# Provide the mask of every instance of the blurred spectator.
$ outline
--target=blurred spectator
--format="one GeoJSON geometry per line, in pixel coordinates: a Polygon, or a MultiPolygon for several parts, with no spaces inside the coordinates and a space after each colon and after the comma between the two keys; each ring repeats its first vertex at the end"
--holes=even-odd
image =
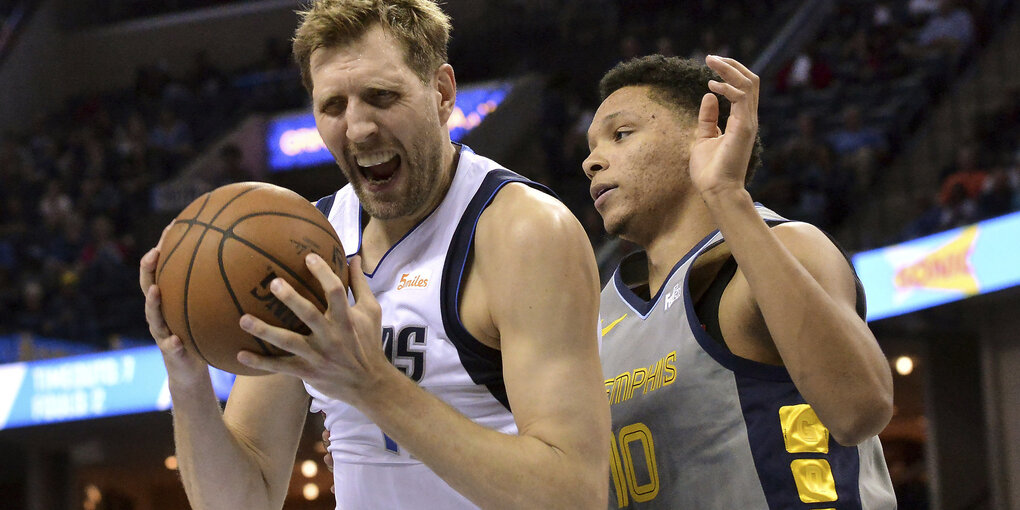
{"type": "Polygon", "coordinates": [[[645,54],[640,41],[635,35],[627,35],[621,39],[619,46],[619,56],[617,62],[624,62],[641,56],[645,54]]]}
{"type": "Polygon", "coordinates": [[[666,35],[656,38],[656,53],[668,57],[677,56],[677,52],[674,45],[672,38],[666,35]]]}
{"type": "Polygon", "coordinates": [[[42,333],[45,329],[46,317],[46,305],[44,288],[40,282],[35,280],[27,280],[21,287],[21,296],[20,303],[13,310],[13,326],[15,330],[22,332],[42,333]]]}
{"type": "Polygon", "coordinates": [[[79,277],[75,272],[68,270],[60,274],[59,291],[46,306],[46,318],[43,327],[43,334],[52,338],[76,340],[94,344],[100,343],[100,336],[98,328],[95,308],[92,302],[81,290],[79,284],[79,277]]]}
{"type": "Polygon", "coordinates": [[[965,197],[972,200],[977,198],[984,188],[987,172],[979,166],[974,147],[969,145],[958,149],[954,167],[944,179],[941,189],[940,201],[944,205],[948,203],[951,195],[957,192],[955,188],[960,187],[965,197]]]}
{"type": "Polygon", "coordinates": [[[700,45],[690,53],[689,57],[702,63],[707,55],[731,56],[732,52],[728,45],[718,40],[715,30],[711,27],[702,29],[700,45]]]}
{"type": "Polygon", "coordinates": [[[929,18],[916,38],[920,51],[955,57],[959,55],[970,47],[974,41],[975,35],[975,26],[973,17],[967,9],[957,4],[956,0],[940,0],[937,14],[929,18]]]}
{"type": "Polygon", "coordinates": [[[853,105],[846,108],[843,115],[843,127],[830,134],[828,140],[838,159],[838,163],[841,168],[852,173],[856,190],[860,191],[869,189],[872,183],[875,167],[879,161],[884,160],[888,153],[889,146],[885,135],[875,127],[863,125],[860,109],[853,105]]]}
{"type": "Polygon", "coordinates": [[[831,165],[830,149],[817,135],[815,117],[809,113],[802,113],[796,118],[797,132],[789,138],[781,150],[790,163],[799,168],[804,168],[819,165],[831,165]]]}
{"type": "Polygon", "coordinates": [[[978,220],[978,207],[975,199],[969,197],[966,188],[963,183],[957,182],[948,189],[947,195],[943,197],[941,207],[941,213],[938,230],[945,230],[957,227],[971,224],[978,220]]]}
{"type": "Polygon", "coordinates": [[[109,218],[102,215],[92,220],[90,241],[81,251],[81,262],[85,265],[91,267],[109,268],[124,267],[127,259],[128,249],[126,244],[116,238],[113,225],[109,218]]]}
{"type": "Polygon", "coordinates": [[[894,23],[894,16],[891,8],[885,3],[876,3],[873,10],[872,21],[873,26],[878,27],[885,27],[894,23]]]}
{"type": "Polygon", "coordinates": [[[149,134],[145,121],[141,113],[135,109],[128,114],[126,122],[117,125],[114,131],[114,143],[117,154],[123,159],[130,159],[139,164],[144,164],[148,145],[149,134]]]}
{"type": "Polygon", "coordinates": [[[77,213],[67,217],[46,236],[46,250],[49,257],[59,262],[63,267],[71,267],[80,261],[82,250],[86,245],[85,220],[81,214],[77,213]]]}
{"type": "Polygon", "coordinates": [[[77,199],[78,209],[87,217],[102,215],[116,216],[120,210],[121,198],[119,191],[113,183],[97,175],[88,175],[81,181],[77,199]]]}
{"type": "Polygon", "coordinates": [[[852,203],[847,192],[853,185],[853,174],[835,170],[832,151],[817,135],[814,115],[803,113],[797,117],[797,131],[781,149],[782,159],[797,177],[789,184],[797,189],[797,204],[795,209],[797,218],[817,225],[821,228],[831,228],[837,225],[847,216],[852,203]]]}
{"type": "Polygon", "coordinates": [[[776,90],[781,93],[791,89],[802,89],[809,88],[818,90],[826,88],[832,83],[834,76],[832,68],[822,59],[818,55],[814,49],[809,49],[799,54],[790,62],[780,70],[776,78],[776,90]]]}
{"type": "Polygon", "coordinates": [[[40,199],[38,205],[38,212],[44,223],[54,225],[60,223],[72,211],[73,203],[68,195],[59,181],[53,180],[48,183],[46,192],[40,199]]]}
{"type": "Polygon", "coordinates": [[[908,11],[910,15],[918,19],[926,18],[938,12],[939,8],[940,0],[909,0],[908,7],[908,11]]]}
{"type": "Polygon", "coordinates": [[[1004,166],[999,166],[992,171],[985,180],[984,185],[978,200],[979,216],[983,219],[1004,215],[1015,209],[1017,197],[1020,196],[1020,170],[1016,167],[1008,168],[1004,166]]]}
{"type": "Polygon", "coordinates": [[[942,225],[942,214],[943,210],[935,193],[929,192],[920,192],[915,196],[913,210],[909,217],[913,218],[901,232],[900,237],[897,241],[913,239],[928,235],[937,232],[942,225]]]}
{"type": "Polygon", "coordinates": [[[193,153],[190,127],[169,108],[162,108],[159,114],[159,120],[149,133],[149,145],[153,157],[154,169],[158,171],[160,177],[165,177],[172,171],[184,163],[193,153]]]}

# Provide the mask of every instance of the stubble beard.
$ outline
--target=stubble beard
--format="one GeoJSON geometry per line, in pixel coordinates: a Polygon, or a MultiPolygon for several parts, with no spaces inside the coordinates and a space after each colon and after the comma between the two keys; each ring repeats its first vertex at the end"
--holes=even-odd
{"type": "Polygon", "coordinates": [[[403,180],[399,187],[392,191],[392,198],[383,199],[365,190],[363,179],[347,179],[353,184],[354,190],[364,211],[374,218],[384,220],[406,217],[419,213],[436,191],[437,184],[442,172],[442,154],[440,144],[431,136],[418,138],[407,154],[408,161],[402,161],[404,175],[400,176],[403,180]]]}

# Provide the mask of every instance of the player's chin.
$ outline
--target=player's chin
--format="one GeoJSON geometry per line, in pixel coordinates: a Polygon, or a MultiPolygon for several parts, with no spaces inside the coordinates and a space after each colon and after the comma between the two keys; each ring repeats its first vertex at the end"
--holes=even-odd
{"type": "Polygon", "coordinates": [[[607,233],[614,236],[620,236],[624,234],[626,230],[625,226],[626,222],[624,216],[615,211],[611,210],[598,211],[603,219],[603,226],[607,233]]]}
{"type": "Polygon", "coordinates": [[[389,199],[385,197],[376,196],[372,194],[367,194],[363,197],[359,197],[362,206],[366,213],[373,218],[384,220],[400,218],[408,214],[406,203],[398,199],[389,199]]]}

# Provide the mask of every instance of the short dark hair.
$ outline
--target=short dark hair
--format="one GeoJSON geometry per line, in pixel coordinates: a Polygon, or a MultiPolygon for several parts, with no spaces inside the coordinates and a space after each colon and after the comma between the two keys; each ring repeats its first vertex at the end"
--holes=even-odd
{"type": "MultiPolygon", "coordinates": [[[[650,98],[655,101],[682,114],[693,115],[696,121],[700,108],[701,100],[705,93],[711,92],[708,88],[708,80],[722,81],[719,75],[698,60],[658,55],[649,55],[619,63],[604,75],[599,84],[600,101],[604,101],[609,95],[622,88],[630,86],[646,86],[651,89],[650,98]]],[[[761,164],[762,142],[759,132],[756,137],[745,179],[745,186],[750,182],[756,170],[761,164]]],[[[719,99],[719,123],[724,128],[730,112],[730,103],[723,96],[716,94],[719,99]]]]}

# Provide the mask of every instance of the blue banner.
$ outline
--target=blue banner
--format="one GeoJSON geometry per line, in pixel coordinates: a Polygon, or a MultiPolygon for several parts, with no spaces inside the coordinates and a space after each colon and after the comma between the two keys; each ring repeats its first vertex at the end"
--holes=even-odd
{"type": "MultiPolygon", "coordinates": [[[[161,354],[156,346],[151,346],[56,359],[0,365],[0,429],[20,427],[170,409],[171,405],[166,373],[161,354]]],[[[225,401],[236,376],[210,367],[216,395],[225,401]]]]}
{"type": "Polygon", "coordinates": [[[866,290],[869,321],[898,315],[1014,286],[1020,284],[1020,212],[887,247],[860,253],[853,257],[853,263],[866,290]]]}
{"type": "MultiPolygon", "coordinates": [[[[316,128],[314,118],[311,112],[278,116],[267,125],[266,143],[269,169],[273,172],[333,163],[333,157],[326,148],[316,128]]],[[[465,135],[479,124],[500,105],[512,88],[509,83],[498,83],[477,85],[458,90],[455,106],[447,125],[452,140],[456,142],[462,140],[465,135]]]]}

